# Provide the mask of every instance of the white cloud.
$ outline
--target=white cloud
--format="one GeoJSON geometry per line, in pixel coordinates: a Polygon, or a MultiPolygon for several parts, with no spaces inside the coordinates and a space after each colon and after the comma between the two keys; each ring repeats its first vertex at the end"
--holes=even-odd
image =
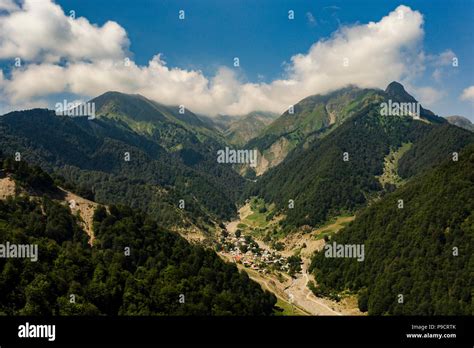
{"type": "Polygon", "coordinates": [[[5,59],[18,57],[28,61],[57,62],[62,58],[72,61],[81,60],[89,60],[93,61],[105,58],[112,58],[119,59],[124,57],[129,44],[125,30],[115,22],[107,22],[101,27],[90,24],[88,20],[84,18],[74,19],[65,15],[61,7],[48,0],[25,0],[20,11],[16,10],[10,11],[8,15],[0,16],[0,59],[5,59]]]}
{"type": "MultiPolygon", "coordinates": [[[[124,66],[124,58],[129,56],[129,42],[125,30],[115,22],[108,22],[102,26],[93,25],[84,18],[72,19],[64,14],[61,8],[47,0],[42,1],[26,0],[21,9],[0,17],[0,58],[22,57],[28,63],[17,69],[3,81],[3,95],[11,103],[30,103],[35,100],[42,100],[49,95],[61,92],[76,94],[78,98],[94,97],[109,90],[115,90],[127,93],[139,93],[165,104],[182,104],[196,112],[210,114],[242,114],[255,110],[265,110],[281,112],[308,95],[323,93],[352,84],[364,87],[375,87],[384,88],[391,80],[409,81],[423,70],[426,59],[421,49],[423,17],[420,13],[402,5],[377,22],[342,27],[329,38],[315,42],[307,53],[294,55],[280,78],[268,83],[246,83],[236,70],[222,66],[213,77],[205,77],[201,71],[168,67],[158,53],[146,66],[139,66],[131,59],[129,66],[124,66]]],[[[425,90],[426,96],[434,92],[425,90]]]]}
{"type": "Polygon", "coordinates": [[[412,89],[414,95],[420,103],[426,107],[430,107],[432,106],[442,99],[446,94],[444,91],[430,87],[413,87],[412,89]]]}
{"type": "Polygon", "coordinates": [[[453,64],[453,60],[456,56],[454,52],[449,49],[444,51],[438,55],[431,55],[427,56],[429,61],[435,66],[439,67],[442,66],[449,66],[453,64]]]}
{"type": "Polygon", "coordinates": [[[12,0],[0,0],[0,11],[6,11],[11,12],[16,10],[19,9],[18,5],[12,0]]]}
{"type": "Polygon", "coordinates": [[[470,87],[465,88],[462,93],[460,97],[461,100],[474,102],[474,86],[470,86],[470,87]]]}
{"type": "Polygon", "coordinates": [[[440,82],[443,76],[448,74],[450,69],[455,69],[454,64],[454,60],[456,57],[455,53],[449,49],[444,51],[438,55],[430,55],[426,56],[426,63],[435,68],[433,71],[432,76],[435,81],[440,82]]]}

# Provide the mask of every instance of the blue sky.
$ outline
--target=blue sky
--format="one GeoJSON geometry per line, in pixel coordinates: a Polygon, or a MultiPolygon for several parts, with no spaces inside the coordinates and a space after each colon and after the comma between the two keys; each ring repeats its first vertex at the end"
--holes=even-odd
{"type": "MultiPolygon", "coordinates": [[[[198,68],[211,75],[219,65],[232,65],[232,58],[238,55],[249,79],[256,80],[260,74],[270,80],[282,73],[281,64],[297,53],[306,52],[313,43],[328,36],[337,29],[339,24],[375,22],[402,3],[424,14],[426,36],[424,44],[428,52],[439,52],[451,47],[465,61],[473,61],[474,49],[473,21],[474,17],[474,2],[469,0],[442,1],[438,0],[407,1],[373,0],[366,1],[352,0],[341,1],[267,0],[179,0],[139,0],[132,2],[128,0],[59,0],[66,13],[73,8],[79,16],[84,16],[95,23],[102,24],[108,20],[118,21],[126,30],[132,43],[131,48],[138,63],[144,64],[158,52],[163,52],[166,60],[170,65],[185,68],[198,68]],[[185,21],[176,20],[179,9],[185,9],[187,17],[185,21]],[[295,20],[290,22],[286,16],[289,9],[295,10],[295,20]],[[310,25],[306,12],[311,12],[316,20],[316,25],[310,25]]],[[[466,72],[470,72],[471,82],[474,75],[472,64],[468,64],[466,72]]]]}
{"type": "MultiPolygon", "coordinates": [[[[435,79],[433,73],[437,66],[436,61],[408,81],[407,90],[422,100],[429,101],[429,107],[441,115],[456,114],[464,115],[474,120],[472,101],[459,99],[464,90],[474,84],[474,69],[473,65],[474,45],[473,28],[474,2],[469,0],[443,1],[439,0],[405,1],[354,0],[350,1],[258,0],[228,0],[224,1],[204,0],[168,0],[138,0],[132,2],[128,0],[57,0],[66,15],[73,9],[78,17],[85,17],[90,23],[102,26],[108,21],[114,21],[124,29],[129,42],[130,57],[137,66],[146,66],[158,52],[168,68],[177,68],[188,71],[200,71],[205,78],[210,79],[217,75],[222,66],[236,72],[239,83],[259,83],[270,84],[277,79],[285,78],[292,57],[297,54],[307,54],[311,46],[318,41],[327,39],[342,26],[356,26],[378,21],[402,4],[423,15],[423,39],[416,43],[426,56],[436,56],[450,50],[459,61],[459,66],[454,68],[445,64],[440,66],[440,77],[435,79]],[[232,66],[234,57],[239,57],[241,66],[238,70],[232,66]],[[182,8],[185,12],[186,20],[178,20],[178,12],[182,8]],[[288,10],[294,10],[295,20],[288,20],[288,10]]],[[[42,96],[40,100],[51,100],[51,95],[71,95],[82,96],[74,90],[42,96]]],[[[5,77],[9,78],[9,62],[0,58],[5,77]]],[[[389,64],[385,68],[389,73],[393,66],[389,64]]],[[[256,102],[257,107],[267,104],[256,102]]],[[[308,87],[308,93],[314,90],[308,87]]]]}

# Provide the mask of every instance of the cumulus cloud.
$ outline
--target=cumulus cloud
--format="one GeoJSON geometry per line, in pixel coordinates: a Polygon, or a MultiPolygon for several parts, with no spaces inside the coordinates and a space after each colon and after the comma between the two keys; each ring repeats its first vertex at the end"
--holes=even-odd
{"type": "Polygon", "coordinates": [[[470,86],[470,87],[465,88],[462,93],[460,97],[461,100],[474,102],[474,86],[470,86]]]}
{"type": "Polygon", "coordinates": [[[83,60],[95,61],[104,58],[113,58],[118,59],[123,58],[129,44],[125,30],[115,22],[107,22],[101,27],[94,26],[85,18],[74,18],[65,15],[61,7],[48,0],[25,0],[20,10],[13,8],[3,1],[9,13],[0,17],[0,59],[19,57],[27,61],[58,62],[62,58],[72,61],[83,60]]]}
{"type": "MultiPolygon", "coordinates": [[[[392,80],[407,81],[421,72],[427,59],[422,52],[420,43],[423,37],[423,17],[419,12],[402,5],[377,22],[340,27],[331,37],[317,42],[311,46],[308,52],[294,55],[279,78],[269,83],[247,83],[237,70],[225,67],[220,67],[212,77],[206,77],[200,70],[186,70],[168,66],[158,52],[145,66],[137,65],[130,57],[128,49],[130,44],[125,30],[116,22],[108,22],[101,26],[94,25],[84,18],[71,18],[57,5],[49,1],[25,0],[21,8],[13,8],[5,15],[0,15],[0,59],[11,59],[19,57],[28,62],[0,80],[0,86],[4,99],[16,104],[30,104],[35,100],[41,101],[49,95],[62,92],[75,94],[79,98],[93,97],[112,89],[128,93],[139,93],[165,104],[182,104],[192,111],[213,115],[218,114],[243,114],[255,110],[281,112],[309,95],[326,92],[352,84],[364,87],[384,87],[392,80]]],[[[427,95],[433,91],[424,90],[427,95]]]]}

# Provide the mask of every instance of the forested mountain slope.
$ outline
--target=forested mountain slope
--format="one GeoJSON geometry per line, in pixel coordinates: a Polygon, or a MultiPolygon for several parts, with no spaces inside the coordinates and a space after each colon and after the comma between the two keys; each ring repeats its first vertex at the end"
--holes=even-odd
{"type": "MultiPolygon", "coordinates": [[[[301,145],[310,143],[316,139],[323,137],[335,129],[345,121],[363,110],[376,99],[398,103],[416,103],[415,98],[408,93],[400,83],[394,81],[388,85],[385,91],[377,89],[362,89],[355,86],[350,86],[322,95],[309,96],[293,106],[292,110],[289,109],[267,127],[256,137],[248,142],[246,147],[251,148],[256,147],[259,151],[261,156],[260,165],[257,169],[257,174],[259,175],[282,162],[291,151],[301,145]]],[[[432,123],[442,123],[447,122],[442,118],[437,117],[430,111],[420,107],[420,114],[422,118],[432,123]]]]}
{"type": "Polygon", "coordinates": [[[389,194],[363,211],[350,225],[338,233],[329,243],[365,245],[365,258],[362,263],[352,258],[327,258],[324,251],[316,254],[311,265],[319,285],[318,292],[325,293],[347,289],[359,292],[359,306],[373,315],[474,315],[472,302],[474,247],[474,144],[460,152],[458,162],[448,158],[439,166],[415,177],[404,186],[389,194]],[[404,208],[399,208],[401,200],[404,208]],[[401,304],[399,295],[403,296],[401,304]]]}
{"type": "Polygon", "coordinates": [[[412,146],[401,158],[399,162],[400,175],[406,179],[431,167],[452,156],[453,152],[459,151],[466,145],[474,142],[474,137],[472,133],[454,126],[426,111],[422,111],[421,121],[409,116],[382,116],[380,112],[380,103],[389,101],[389,92],[375,91],[365,95],[364,106],[340,125],[323,136],[316,139],[306,146],[299,146],[278,166],[270,170],[255,183],[249,185],[244,196],[260,196],[270,203],[276,203],[278,210],[287,217],[282,223],[288,230],[303,225],[318,226],[332,217],[349,212],[353,213],[384,191],[378,177],[383,174],[386,156],[407,144],[412,146]],[[289,207],[290,200],[294,202],[294,208],[289,207]]]}
{"type": "Polygon", "coordinates": [[[166,149],[175,150],[175,151],[190,145],[196,146],[206,141],[217,144],[221,143],[222,139],[208,127],[209,126],[190,110],[186,109],[185,105],[167,106],[148,99],[143,96],[137,94],[133,95],[110,91],[103,94],[89,101],[95,104],[96,112],[95,116],[115,120],[125,124],[138,133],[150,136],[166,149]]]}
{"type": "Polygon", "coordinates": [[[93,199],[102,203],[125,204],[148,212],[166,224],[181,224],[185,219],[183,214],[192,219],[201,218],[207,220],[214,217],[228,218],[235,214],[235,201],[243,184],[243,179],[228,165],[217,165],[215,152],[216,146],[214,141],[201,143],[193,147],[186,147],[171,153],[150,136],[139,134],[125,124],[106,117],[99,117],[93,120],[82,117],[73,118],[54,115],[53,111],[36,109],[27,111],[15,112],[0,117],[0,145],[6,154],[13,155],[18,152],[24,160],[41,166],[49,172],[62,177],[68,182],[92,192],[93,199]],[[182,199],[185,204],[183,210],[177,207],[182,199]]]}
{"type": "Polygon", "coordinates": [[[38,245],[37,261],[27,258],[0,258],[0,314],[7,315],[252,315],[272,315],[276,299],[274,295],[265,292],[244,273],[240,273],[234,265],[225,263],[212,251],[197,245],[191,245],[178,235],[167,231],[146,215],[123,206],[110,205],[108,211],[102,207],[96,210],[94,217],[94,231],[96,240],[92,248],[87,244],[88,236],[79,226],[77,219],[68,208],[51,199],[49,194],[56,189],[51,178],[39,168],[32,168],[24,163],[4,159],[0,156],[5,175],[11,175],[21,185],[45,194],[41,197],[31,197],[25,194],[0,201],[0,243],[38,245]]]}

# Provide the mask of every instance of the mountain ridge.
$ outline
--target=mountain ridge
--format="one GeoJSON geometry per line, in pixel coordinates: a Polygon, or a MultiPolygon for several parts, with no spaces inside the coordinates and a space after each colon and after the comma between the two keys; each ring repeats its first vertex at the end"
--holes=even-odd
{"type": "Polygon", "coordinates": [[[380,111],[381,102],[387,101],[384,91],[377,91],[368,95],[357,111],[338,126],[305,145],[300,145],[290,152],[282,162],[264,174],[254,183],[248,185],[243,197],[260,196],[267,202],[276,204],[280,213],[287,216],[282,222],[283,229],[287,232],[293,228],[304,225],[317,226],[338,215],[356,211],[386,190],[394,189],[391,185],[381,186],[378,179],[383,173],[386,156],[409,142],[411,146],[398,161],[400,176],[407,179],[436,165],[474,140],[473,134],[452,125],[431,113],[422,113],[421,120],[404,116],[381,116],[380,111]],[[289,201],[294,201],[295,209],[288,208],[289,201]],[[434,120],[434,122],[424,120],[423,115],[434,120]]]}
{"type": "MultiPolygon", "coordinates": [[[[262,160],[266,165],[257,169],[257,175],[261,175],[270,168],[275,166],[282,162],[289,153],[302,144],[307,145],[316,139],[324,136],[339,126],[346,120],[365,107],[368,103],[372,103],[376,99],[381,103],[390,99],[398,103],[417,103],[416,99],[408,93],[400,83],[394,81],[388,85],[385,91],[380,89],[360,88],[356,86],[349,86],[324,94],[318,94],[306,97],[294,105],[293,109],[285,112],[268,126],[257,136],[245,145],[249,148],[256,147],[262,160]]],[[[430,123],[444,123],[444,119],[438,117],[432,112],[420,106],[420,118],[430,123]]]]}
{"type": "Polygon", "coordinates": [[[113,120],[101,117],[91,120],[84,117],[75,118],[58,116],[52,111],[34,108],[34,110],[10,113],[0,118],[0,143],[6,154],[13,155],[18,152],[27,160],[44,168],[49,172],[64,177],[67,181],[86,188],[94,192],[96,200],[102,203],[123,203],[162,216],[168,224],[173,221],[182,223],[183,216],[193,211],[195,215],[207,220],[213,216],[232,216],[235,212],[234,198],[238,193],[244,180],[228,166],[216,166],[215,156],[211,148],[219,146],[214,143],[204,143],[194,142],[192,146],[186,147],[178,151],[169,151],[152,137],[141,135],[113,120]],[[177,207],[181,199],[187,201],[186,207],[183,211],[177,207]]]}

